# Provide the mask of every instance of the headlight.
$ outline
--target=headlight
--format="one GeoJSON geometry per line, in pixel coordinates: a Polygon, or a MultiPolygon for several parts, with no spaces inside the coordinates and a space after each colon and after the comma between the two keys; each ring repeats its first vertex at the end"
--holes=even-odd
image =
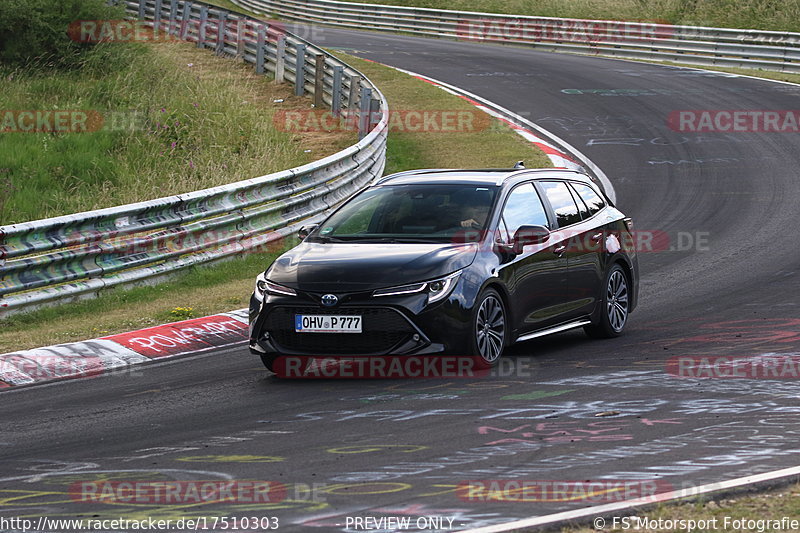
{"type": "Polygon", "coordinates": [[[262,301],[265,294],[269,294],[287,296],[296,296],[296,290],[276,284],[268,280],[264,277],[264,273],[261,273],[256,280],[255,295],[257,300],[262,301]]]}
{"type": "Polygon", "coordinates": [[[428,283],[428,287],[429,295],[428,302],[433,303],[446,297],[451,291],[455,285],[461,273],[462,272],[458,271],[446,277],[428,283]]]}
{"type": "Polygon", "coordinates": [[[390,296],[415,293],[420,292],[426,289],[428,284],[424,282],[420,283],[412,284],[382,289],[378,289],[373,292],[373,296],[390,296]]]}
{"type": "Polygon", "coordinates": [[[446,297],[451,291],[455,285],[461,272],[462,271],[458,271],[440,279],[424,282],[375,290],[372,295],[376,297],[383,296],[391,296],[424,292],[428,293],[428,303],[434,303],[446,297]]]}

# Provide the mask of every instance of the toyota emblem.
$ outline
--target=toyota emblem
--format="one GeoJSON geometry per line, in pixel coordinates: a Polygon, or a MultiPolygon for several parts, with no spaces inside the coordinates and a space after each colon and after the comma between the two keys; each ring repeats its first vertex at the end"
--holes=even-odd
{"type": "Polygon", "coordinates": [[[339,300],[337,296],[333,294],[326,294],[321,297],[321,302],[323,306],[330,307],[337,305],[339,300]]]}

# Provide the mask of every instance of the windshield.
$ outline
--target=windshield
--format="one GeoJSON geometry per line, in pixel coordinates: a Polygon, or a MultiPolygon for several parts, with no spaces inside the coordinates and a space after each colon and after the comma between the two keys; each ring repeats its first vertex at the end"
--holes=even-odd
{"type": "Polygon", "coordinates": [[[390,242],[448,242],[468,232],[474,233],[484,229],[497,191],[496,186],[479,186],[464,184],[408,184],[377,187],[364,191],[349,202],[322,224],[311,238],[315,240],[363,241],[370,240],[390,242]]]}

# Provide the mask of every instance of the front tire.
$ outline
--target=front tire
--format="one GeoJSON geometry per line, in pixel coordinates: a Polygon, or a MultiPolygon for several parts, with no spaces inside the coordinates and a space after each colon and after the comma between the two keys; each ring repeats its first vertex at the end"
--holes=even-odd
{"type": "Polygon", "coordinates": [[[278,356],[274,354],[260,354],[261,361],[264,365],[269,371],[274,372],[274,364],[278,356]]]}
{"type": "Polygon", "coordinates": [[[599,318],[596,323],[584,327],[585,332],[592,338],[612,338],[620,336],[627,323],[630,307],[630,301],[629,280],[624,270],[620,265],[615,263],[606,275],[599,318]]]}
{"type": "Polygon", "coordinates": [[[487,289],[478,296],[473,313],[471,329],[471,338],[473,355],[480,357],[482,364],[487,367],[495,366],[502,355],[507,339],[507,316],[503,302],[499,294],[493,289],[487,289]]]}

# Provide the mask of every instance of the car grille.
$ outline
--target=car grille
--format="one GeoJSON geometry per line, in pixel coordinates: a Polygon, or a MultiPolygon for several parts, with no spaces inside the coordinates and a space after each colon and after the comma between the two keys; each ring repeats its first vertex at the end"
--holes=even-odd
{"type": "Polygon", "coordinates": [[[386,353],[411,337],[416,332],[409,322],[397,311],[387,308],[349,308],[325,309],[317,307],[275,307],[266,318],[264,329],[269,332],[272,340],[279,349],[311,355],[350,355],[386,353]],[[294,328],[296,314],[307,315],[362,315],[362,333],[297,333],[294,328]]]}

